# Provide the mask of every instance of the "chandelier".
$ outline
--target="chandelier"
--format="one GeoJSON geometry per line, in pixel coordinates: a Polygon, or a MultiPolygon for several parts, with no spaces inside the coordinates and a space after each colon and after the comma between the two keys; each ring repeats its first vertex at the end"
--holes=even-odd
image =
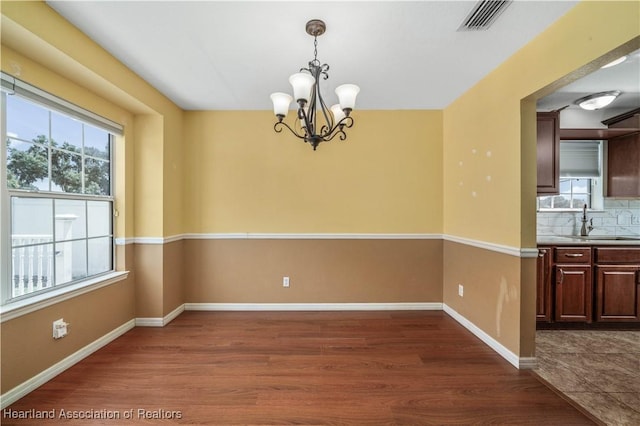
{"type": "Polygon", "coordinates": [[[279,134],[284,126],[294,135],[312,146],[314,151],[321,142],[328,142],[338,135],[340,140],[345,140],[347,136],[344,130],[352,127],[354,122],[350,114],[354,107],[356,97],[360,89],[355,84],[344,84],[337,87],[335,90],[340,102],[328,108],[321,94],[319,83],[320,79],[328,80],[329,65],[320,63],[317,57],[317,37],[323,34],[326,30],[326,25],[322,20],[314,19],[306,23],[306,32],[314,38],[314,59],[308,63],[308,68],[301,68],[299,73],[294,74],[288,79],[293,88],[294,97],[284,93],[274,93],[270,96],[273,103],[274,113],[278,120],[274,125],[274,130],[279,134]],[[291,101],[295,99],[298,106],[296,119],[293,128],[283,121],[287,114],[291,101]],[[318,121],[318,116],[321,116],[320,128],[318,121]]]}

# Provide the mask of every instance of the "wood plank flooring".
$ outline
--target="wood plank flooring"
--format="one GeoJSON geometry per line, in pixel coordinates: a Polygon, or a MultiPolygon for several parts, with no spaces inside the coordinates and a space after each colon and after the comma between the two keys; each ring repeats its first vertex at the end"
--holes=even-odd
{"type": "Polygon", "coordinates": [[[517,370],[442,311],[422,312],[185,312],[164,328],[135,328],[4,410],[1,424],[105,424],[397,424],[444,425],[448,424],[575,425],[593,424],[590,420],[534,378],[530,372],[517,370]],[[10,419],[6,414],[29,413],[33,416],[44,411],[53,414],[54,419],[10,419]]]}

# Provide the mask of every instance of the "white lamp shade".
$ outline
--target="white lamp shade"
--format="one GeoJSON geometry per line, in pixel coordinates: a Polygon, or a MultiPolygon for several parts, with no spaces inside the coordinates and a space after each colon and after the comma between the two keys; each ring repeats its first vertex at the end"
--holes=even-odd
{"type": "Polygon", "coordinates": [[[618,90],[612,90],[614,91],[601,92],[592,94],[579,99],[574,102],[578,105],[583,109],[588,110],[595,110],[603,108],[607,106],[615,100],[622,92],[618,90]]]}
{"type": "Polygon", "coordinates": [[[345,117],[345,113],[344,112],[339,104],[335,104],[330,108],[333,114],[334,118],[336,124],[345,117]]]}
{"type": "Polygon", "coordinates": [[[295,101],[297,102],[301,99],[308,103],[311,93],[311,89],[315,82],[315,78],[311,75],[307,73],[297,73],[290,76],[289,81],[293,88],[294,96],[295,101]]]}
{"type": "Polygon", "coordinates": [[[344,84],[337,87],[335,91],[339,99],[339,102],[342,109],[354,109],[356,97],[360,90],[358,86],[353,84],[344,84]]]}
{"type": "Polygon", "coordinates": [[[603,108],[607,106],[611,103],[616,99],[616,95],[603,95],[603,96],[583,101],[579,105],[582,109],[589,110],[595,110],[603,108]]]}
{"type": "Polygon", "coordinates": [[[277,117],[279,115],[286,116],[289,109],[290,104],[292,100],[291,96],[285,93],[278,92],[270,95],[273,105],[274,113],[277,117]]]}

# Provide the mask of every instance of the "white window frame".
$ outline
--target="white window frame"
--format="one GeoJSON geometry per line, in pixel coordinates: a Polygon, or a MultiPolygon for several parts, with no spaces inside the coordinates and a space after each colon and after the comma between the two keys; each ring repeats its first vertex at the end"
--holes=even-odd
{"type": "Polygon", "coordinates": [[[20,315],[115,282],[127,277],[127,272],[116,272],[115,237],[115,220],[113,213],[115,206],[115,138],[123,134],[123,127],[118,124],[66,101],[27,83],[1,72],[2,93],[1,102],[0,136],[2,141],[0,152],[0,202],[0,268],[3,272],[0,277],[0,310],[2,322],[20,315]],[[110,231],[112,240],[111,249],[111,270],[82,279],[54,286],[50,288],[18,297],[12,297],[11,245],[11,196],[26,197],[43,197],[49,199],[72,199],[109,201],[111,205],[110,231]],[[6,96],[13,94],[17,94],[48,109],[80,120],[85,123],[102,129],[111,134],[109,159],[110,171],[110,194],[106,196],[97,196],[86,194],[72,194],[60,192],[17,190],[9,189],[7,183],[7,165],[6,96]]]}
{"type": "Polygon", "coordinates": [[[576,201],[573,195],[583,195],[586,193],[577,193],[573,191],[573,181],[578,180],[587,180],[589,183],[589,189],[587,193],[588,197],[588,209],[591,209],[594,187],[593,178],[564,177],[559,180],[567,180],[571,181],[570,184],[571,191],[569,193],[565,192],[560,192],[554,195],[547,195],[538,197],[538,201],[543,198],[550,198],[552,206],[550,207],[539,208],[539,210],[544,211],[575,210],[581,210],[584,205],[574,205],[576,201]],[[554,198],[560,196],[564,196],[564,198],[569,200],[570,207],[557,207],[553,206],[553,202],[554,198]]]}

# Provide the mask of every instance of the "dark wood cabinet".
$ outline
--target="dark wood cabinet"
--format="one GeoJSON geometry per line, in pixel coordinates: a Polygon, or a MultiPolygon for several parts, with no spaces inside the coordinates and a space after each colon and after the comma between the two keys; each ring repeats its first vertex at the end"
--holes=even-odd
{"type": "Polygon", "coordinates": [[[540,247],[537,262],[537,275],[536,279],[537,285],[536,316],[537,321],[549,322],[552,320],[551,303],[551,247],[540,247]]]}
{"type": "Polygon", "coordinates": [[[639,280],[640,272],[640,267],[636,266],[596,266],[596,272],[597,294],[596,321],[613,321],[617,322],[638,321],[640,320],[639,310],[640,306],[640,284],[639,280]]]}
{"type": "Polygon", "coordinates": [[[632,323],[640,323],[640,246],[538,246],[537,273],[536,320],[541,328],[563,328],[572,325],[563,323],[574,323],[591,324],[586,327],[600,327],[604,324],[621,323],[627,328],[632,323]]]}
{"type": "Polygon", "coordinates": [[[608,140],[607,153],[607,196],[612,197],[636,197],[640,196],[640,134],[626,136],[608,140]]]}
{"type": "Polygon", "coordinates": [[[555,265],[555,315],[554,320],[557,322],[592,322],[592,270],[591,266],[579,265],[555,265]]]}
{"type": "Polygon", "coordinates": [[[603,248],[595,248],[596,269],[595,273],[596,287],[596,321],[607,322],[640,322],[640,248],[603,248]]]}
{"type": "Polygon", "coordinates": [[[539,112],[537,115],[537,193],[542,195],[559,194],[559,158],[560,154],[559,143],[559,112],[539,112]]]}
{"type": "MultiPolygon", "coordinates": [[[[607,186],[606,192],[609,197],[640,197],[640,131],[625,136],[610,138],[607,145],[607,173],[606,180],[607,186]]],[[[610,129],[640,129],[640,109],[638,109],[617,117],[602,122],[608,125],[610,129]]]]}
{"type": "Polygon", "coordinates": [[[591,247],[556,247],[554,253],[554,280],[555,285],[554,296],[555,307],[554,312],[554,321],[559,322],[592,322],[592,310],[593,291],[592,282],[591,247]]]}

